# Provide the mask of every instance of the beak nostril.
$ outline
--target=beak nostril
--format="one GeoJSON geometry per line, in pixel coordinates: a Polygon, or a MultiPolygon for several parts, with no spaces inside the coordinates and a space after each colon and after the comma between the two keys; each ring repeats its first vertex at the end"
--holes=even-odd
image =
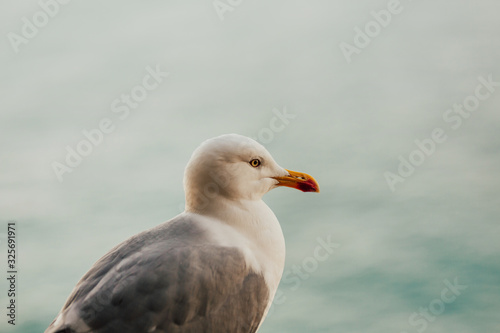
{"type": "Polygon", "coordinates": [[[294,179],[302,180],[306,181],[304,180],[307,180],[307,178],[303,176],[299,175],[295,175],[289,174],[288,177],[290,177],[294,179]]]}

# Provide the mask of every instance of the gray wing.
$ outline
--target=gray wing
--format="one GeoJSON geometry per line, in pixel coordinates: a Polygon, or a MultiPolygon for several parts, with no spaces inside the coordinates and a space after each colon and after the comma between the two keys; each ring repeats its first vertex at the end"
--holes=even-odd
{"type": "Polygon", "coordinates": [[[269,299],[268,289],[262,276],[251,271],[246,265],[243,256],[238,249],[203,244],[203,233],[193,221],[178,218],[151,230],[133,237],[113,249],[96,263],[77,285],[61,311],[61,319],[53,322],[45,332],[54,333],[92,332],[96,333],[129,332],[166,332],[170,333],[203,332],[257,332],[269,299]]]}

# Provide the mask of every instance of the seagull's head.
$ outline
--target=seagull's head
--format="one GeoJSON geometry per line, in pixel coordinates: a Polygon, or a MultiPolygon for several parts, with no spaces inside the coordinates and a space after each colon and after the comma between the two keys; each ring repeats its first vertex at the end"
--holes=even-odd
{"type": "Polygon", "coordinates": [[[214,198],[222,196],[230,200],[260,200],[262,196],[272,189],[281,186],[293,188],[306,192],[319,192],[319,186],[314,178],[306,174],[285,169],[278,165],[267,150],[260,144],[254,140],[247,137],[235,134],[227,134],[207,140],[200,145],[194,152],[185,170],[184,182],[187,209],[199,208],[210,203],[214,198]]]}

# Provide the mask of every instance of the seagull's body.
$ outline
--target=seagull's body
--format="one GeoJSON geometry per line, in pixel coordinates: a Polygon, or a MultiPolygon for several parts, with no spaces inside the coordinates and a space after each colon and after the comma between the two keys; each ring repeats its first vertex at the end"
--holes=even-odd
{"type": "Polygon", "coordinates": [[[317,184],[312,177],[284,169],[278,166],[264,147],[251,139],[234,134],[221,136],[207,141],[194,152],[185,173],[186,211],[174,218],[156,227],[132,237],[114,248],[97,262],[79,282],[56,318],[45,333],[113,333],[141,333],[256,332],[268,311],[282,275],[285,258],[285,244],[280,225],[274,213],[261,199],[264,194],[276,186],[294,187],[306,191],[319,191],[317,184]]]}

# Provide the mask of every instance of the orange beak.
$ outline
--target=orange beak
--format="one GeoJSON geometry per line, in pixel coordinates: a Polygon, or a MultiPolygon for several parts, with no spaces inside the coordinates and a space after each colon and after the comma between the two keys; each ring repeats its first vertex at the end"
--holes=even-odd
{"type": "Polygon", "coordinates": [[[278,184],[275,186],[283,186],[293,188],[300,190],[304,192],[320,192],[319,186],[316,180],[311,176],[307,174],[290,170],[286,170],[289,174],[288,176],[278,177],[272,177],[278,181],[278,184]]]}

